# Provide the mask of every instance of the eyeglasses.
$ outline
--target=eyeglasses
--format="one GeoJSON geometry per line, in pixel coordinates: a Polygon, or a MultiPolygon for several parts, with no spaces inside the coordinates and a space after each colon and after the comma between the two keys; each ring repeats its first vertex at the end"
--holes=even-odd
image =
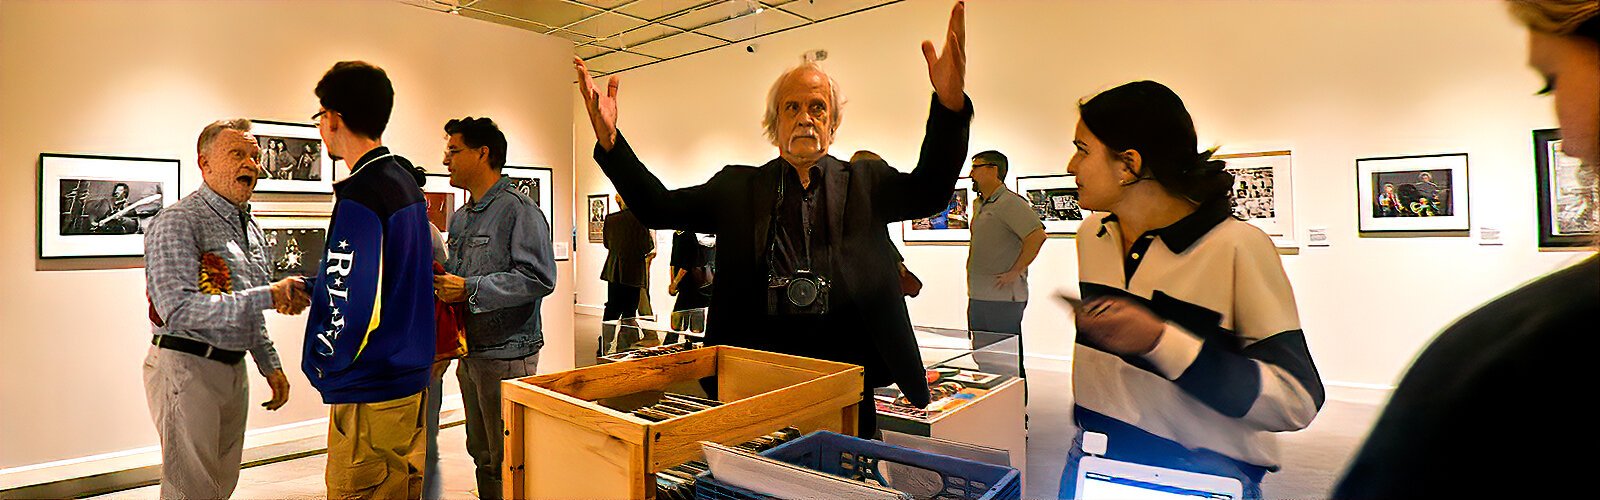
{"type": "Polygon", "coordinates": [[[971,168],[990,167],[998,167],[998,165],[994,164],[983,164],[973,163],[971,168]]]}
{"type": "Polygon", "coordinates": [[[330,113],[334,114],[338,114],[338,112],[326,109],[321,109],[310,117],[312,121],[319,121],[321,117],[325,115],[330,113]]]}

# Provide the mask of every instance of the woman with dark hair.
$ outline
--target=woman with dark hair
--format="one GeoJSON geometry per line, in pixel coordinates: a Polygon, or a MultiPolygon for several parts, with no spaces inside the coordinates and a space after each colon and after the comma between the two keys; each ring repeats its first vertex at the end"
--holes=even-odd
{"type": "MultiPolygon", "coordinates": [[[[1254,226],[1231,217],[1230,193],[1235,181],[1210,151],[1198,151],[1193,121],[1178,95],[1158,82],[1140,81],[1113,88],[1082,102],[1068,173],[1077,176],[1081,207],[1096,212],[1084,222],[1078,238],[1080,283],[1084,301],[1076,312],[1077,342],[1073,363],[1074,415],[1079,431],[1107,434],[1109,459],[1240,479],[1249,498],[1259,497],[1263,474],[1278,469],[1279,459],[1273,433],[1305,428],[1319,411],[1325,393],[1301,332],[1292,290],[1270,237],[1254,226]]],[[[1073,444],[1062,480],[1061,497],[1073,497],[1082,435],[1073,444]]]]}
{"type": "MultiPolygon", "coordinates": [[[[1446,329],[1419,355],[1394,392],[1379,421],[1333,493],[1336,499],[1426,498],[1564,498],[1584,496],[1593,461],[1584,453],[1590,436],[1575,403],[1584,399],[1582,381],[1592,377],[1589,345],[1600,314],[1600,261],[1593,254],[1579,263],[1537,279],[1468,314],[1446,329]]],[[[1582,171],[1593,173],[1600,164],[1600,2],[1593,0],[1526,0],[1510,2],[1512,13],[1530,29],[1529,64],[1547,79],[1546,93],[1553,93],[1565,152],[1583,162],[1582,171]]]]}

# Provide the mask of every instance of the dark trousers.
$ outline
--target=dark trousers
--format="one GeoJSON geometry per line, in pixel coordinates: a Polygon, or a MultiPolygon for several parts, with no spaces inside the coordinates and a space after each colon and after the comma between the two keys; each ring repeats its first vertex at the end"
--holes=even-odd
{"type": "Polygon", "coordinates": [[[631,286],[614,282],[608,282],[607,297],[603,314],[603,320],[611,320],[636,317],[638,313],[638,307],[642,292],[640,287],[631,286]]]}
{"type": "MultiPolygon", "coordinates": [[[[970,299],[967,314],[969,331],[1016,335],[1017,347],[1015,360],[1016,372],[1019,377],[1026,378],[1023,360],[1022,323],[1026,302],[988,301],[970,299]]],[[[980,369],[988,373],[1007,374],[1008,370],[984,367],[990,364],[1003,366],[1013,361],[1006,352],[1003,360],[988,353],[974,353],[974,360],[980,364],[980,369]]],[[[980,348],[980,344],[973,347],[980,348]]]]}

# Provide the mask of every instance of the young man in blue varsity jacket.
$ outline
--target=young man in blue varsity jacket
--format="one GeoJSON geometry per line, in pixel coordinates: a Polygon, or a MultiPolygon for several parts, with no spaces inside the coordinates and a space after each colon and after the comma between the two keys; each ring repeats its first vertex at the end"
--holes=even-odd
{"type": "Polygon", "coordinates": [[[316,115],[319,131],[332,159],[345,161],[352,175],[334,184],[335,204],[327,236],[326,253],[316,280],[308,283],[312,300],[304,346],[303,368],[309,380],[331,407],[326,478],[329,498],[420,498],[425,449],[423,404],[434,354],[434,300],[432,284],[432,245],[424,198],[410,171],[410,162],[390,152],[380,141],[393,107],[393,87],[382,69],[363,62],[345,61],[328,71],[314,89],[321,106],[316,115]]]}

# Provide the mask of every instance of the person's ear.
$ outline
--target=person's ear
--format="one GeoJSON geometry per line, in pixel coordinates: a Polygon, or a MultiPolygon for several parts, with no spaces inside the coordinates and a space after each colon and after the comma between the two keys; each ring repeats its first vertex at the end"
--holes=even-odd
{"type": "Polygon", "coordinates": [[[1122,181],[1122,185],[1130,185],[1143,179],[1143,174],[1142,157],[1138,151],[1129,149],[1117,154],[1117,161],[1122,164],[1122,170],[1127,174],[1127,178],[1122,181]]]}

